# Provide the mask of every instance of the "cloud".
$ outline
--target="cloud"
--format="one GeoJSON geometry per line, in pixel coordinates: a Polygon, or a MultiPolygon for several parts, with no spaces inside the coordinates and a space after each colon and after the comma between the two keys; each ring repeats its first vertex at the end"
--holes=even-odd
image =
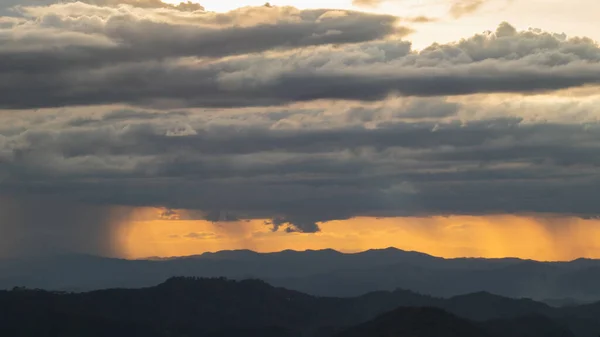
{"type": "Polygon", "coordinates": [[[382,2],[382,0],[353,0],[352,4],[356,6],[363,7],[375,7],[379,6],[382,2]]]}
{"type": "Polygon", "coordinates": [[[419,15],[421,16],[417,16],[404,18],[404,20],[409,22],[416,23],[428,23],[438,21],[438,18],[425,16],[423,15],[419,15]]]}
{"type": "Polygon", "coordinates": [[[180,219],[180,215],[174,210],[170,209],[166,209],[160,213],[159,218],[165,220],[178,220],[180,219]]]}
{"type": "MultiPolygon", "coordinates": [[[[353,0],[352,4],[355,6],[361,7],[374,8],[379,6],[386,1],[382,0],[353,0]]],[[[439,19],[430,17],[423,15],[411,17],[403,17],[402,20],[405,21],[415,23],[425,23],[437,21],[439,19]]]]}
{"type": "MultiPolygon", "coordinates": [[[[456,19],[468,14],[474,13],[486,4],[492,2],[492,0],[444,0],[443,3],[448,5],[448,12],[452,17],[456,19]]],[[[387,0],[353,0],[352,4],[356,6],[363,7],[377,7],[383,4],[387,0]]],[[[429,3],[425,2],[424,6],[434,6],[439,4],[439,2],[431,2],[429,3]]],[[[392,0],[388,0],[388,2],[393,2],[392,0]]]]}
{"type": "Polygon", "coordinates": [[[406,32],[406,28],[397,26],[398,18],[392,16],[333,10],[300,10],[290,7],[247,7],[225,13],[203,12],[184,13],[180,11],[125,7],[114,8],[93,6],[81,3],[69,3],[42,7],[28,7],[20,9],[25,17],[24,21],[14,20],[11,26],[4,29],[0,37],[4,47],[0,55],[0,75],[19,69],[27,78],[52,72],[69,79],[75,71],[90,79],[94,73],[100,74],[120,66],[144,66],[144,62],[162,62],[170,59],[177,63],[180,57],[214,58],[273,50],[282,50],[317,45],[354,43],[383,38],[389,35],[406,32]]]}
{"type": "Polygon", "coordinates": [[[160,0],[3,0],[2,4],[0,4],[0,15],[14,15],[18,11],[20,7],[33,6],[46,6],[56,4],[73,3],[77,2],[89,4],[97,6],[108,7],[113,7],[130,6],[138,8],[153,9],[165,9],[191,12],[198,11],[203,11],[204,7],[198,3],[191,1],[180,2],[179,4],[172,4],[164,2],[160,0]]]}
{"type": "MultiPolygon", "coordinates": [[[[66,68],[49,59],[40,60],[30,67],[22,63],[35,59],[23,50],[1,57],[7,58],[0,76],[6,79],[0,86],[6,96],[0,106],[17,109],[59,106],[125,103],[130,105],[161,107],[233,107],[287,104],[293,102],[332,99],[376,101],[391,95],[420,96],[459,95],[481,93],[534,93],[597,84],[600,79],[600,49],[595,41],[585,38],[572,38],[535,29],[519,32],[507,23],[503,23],[493,32],[484,33],[450,44],[435,44],[421,51],[412,51],[408,42],[396,40],[372,41],[337,47],[325,46],[306,48],[272,54],[262,53],[212,60],[176,59],[118,63],[92,68],[71,68],[78,62],[89,59],[72,60],[66,68]],[[29,99],[28,92],[36,92],[36,100],[29,99]]],[[[64,62],[64,58],[56,58],[57,62],[64,62]]]]}
{"type": "Polygon", "coordinates": [[[17,111],[0,116],[0,170],[5,176],[0,192],[14,197],[61,195],[80,203],[164,207],[170,219],[176,212],[179,219],[206,219],[213,221],[248,219],[272,219],[273,229],[308,233],[318,231],[320,222],[363,216],[396,216],[450,214],[486,214],[544,212],[588,217],[598,215],[595,201],[600,186],[598,121],[600,97],[536,96],[516,100],[511,96],[484,95],[475,97],[431,98],[395,98],[375,103],[319,102],[282,107],[163,112],[98,108],[81,111],[77,108],[32,112],[27,117],[17,111]]]}
{"type": "Polygon", "coordinates": [[[77,1],[93,5],[100,6],[118,7],[116,6],[126,5],[135,7],[146,8],[163,8],[180,10],[185,11],[203,11],[204,7],[197,3],[191,1],[181,2],[178,4],[173,5],[173,4],[166,3],[160,0],[82,0],[77,0],[77,1]]]}
{"type": "Polygon", "coordinates": [[[452,3],[449,11],[451,16],[458,18],[467,14],[472,13],[476,11],[486,3],[486,0],[459,0],[452,3]]]}
{"type": "Polygon", "coordinates": [[[221,238],[221,236],[211,232],[193,232],[187,234],[183,236],[185,238],[197,240],[208,240],[217,239],[221,238]]]}
{"type": "Polygon", "coordinates": [[[214,223],[227,222],[235,222],[240,220],[236,215],[231,213],[232,212],[224,211],[210,211],[205,214],[203,218],[214,223]]]}
{"type": "Polygon", "coordinates": [[[279,231],[280,228],[285,227],[285,232],[289,233],[293,233],[297,232],[302,233],[315,233],[320,231],[319,227],[314,220],[304,217],[295,217],[291,218],[287,217],[277,217],[266,223],[268,225],[272,226],[272,231],[274,232],[279,231]]]}
{"type": "Polygon", "coordinates": [[[204,220],[209,221],[214,223],[229,222],[236,222],[241,220],[235,215],[230,212],[226,211],[206,211],[185,209],[185,210],[164,209],[160,213],[158,218],[164,220],[182,220],[186,221],[193,220],[204,220]]]}

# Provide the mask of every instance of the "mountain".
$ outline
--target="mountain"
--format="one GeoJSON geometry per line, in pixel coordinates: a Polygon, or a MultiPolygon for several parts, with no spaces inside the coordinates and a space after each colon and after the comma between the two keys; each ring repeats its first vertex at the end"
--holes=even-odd
{"type": "MultiPolygon", "coordinates": [[[[419,330],[421,324],[437,326],[463,333],[465,337],[484,331],[483,336],[508,337],[597,337],[600,332],[600,303],[566,308],[553,308],[538,302],[505,298],[485,293],[478,293],[446,299],[433,297],[403,290],[374,292],[362,296],[349,298],[318,297],[291,290],[272,286],[260,280],[246,280],[238,281],[221,278],[199,278],[177,277],[153,287],[134,289],[111,289],[80,293],[53,292],[20,288],[0,293],[0,336],[29,337],[85,336],[96,337],[182,337],[186,336],[231,337],[271,336],[276,337],[329,337],[339,334],[343,337],[354,327],[375,327],[380,324],[391,333],[412,332],[412,337],[420,336],[416,332],[422,331],[424,337],[437,330],[419,330]],[[402,326],[392,326],[393,321],[404,322],[402,326]]],[[[391,334],[384,337],[402,337],[391,334]]]]}
{"type": "Polygon", "coordinates": [[[484,322],[477,322],[464,319],[438,308],[399,308],[381,315],[372,320],[350,328],[334,337],[469,337],[576,337],[569,329],[547,317],[541,316],[530,316],[484,322]]]}
{"type": "Polygon", "coordinates": [[[500,296],[485,292],[479,292],[470,294],[457,296],[443,301],[438,306],[463,317],[468,317],[475,320],[482,320],[508,318],[526,316],[533,313],[545,315],[549,316],[553,314],[552,308],[545,304],[528,299],[513,299],[500,296]]]}
{"type": "MultiPolygon", "coordinates": [[[[561,320],[556,320],[540,315],[528,315],[509,319],[501,319],[485,322],[479,325],[486,329],[491,335],[499,337],[576,337],[577,335],[571,331],[571,327],[569,327],[561,320]]],[[[594,332],[599,330],[592,329],[580,330],[581,336],[595,336],[594,332]]]]}
{"type": "Polygon", "coordinates": [[[338,337],[437,337],[441,336],[448,337],[492,337],[489,333],[482,328],[466,320],[436,308],[399,308],[390,312],[384,314],[371,321],[364,323],[349,329],[335,336],[338,337]]]}
{"type": "Polygon", "coordinates": [[[585,301],[581,301],[571,298],[553,298],[549,299],[544,299],[543,302],[553,307],[565,307],[581,305],[589,303],[585,301]]]}
{"type": "Polygon", "coordinates": [[[488,292],[504,296],[518,298],[525,297],[539,300],[568,298],[574,303],[587,303],[600,300],[600,260],[581,259],[569,262],[541,262],[511,258],[503,259],[444,259],[417,252],[409,252],[390,248],[351,254],[342,253],[332,250],[285,251],[274,253],[257,253],[250,250],[217,252],[188,257],[138,260],[115,259],[84,255],[73,255],[0,261],[0,289],[9,289],[16,286],[57,290],[82,291],[120,287],[135,288],[152,286],[172,276],[225,277],[232,279],[258,278],[278,286],[320,296],[357,296],[368,292],[401,288],[440,297],[447,297],[476,292],[488,292]]]}

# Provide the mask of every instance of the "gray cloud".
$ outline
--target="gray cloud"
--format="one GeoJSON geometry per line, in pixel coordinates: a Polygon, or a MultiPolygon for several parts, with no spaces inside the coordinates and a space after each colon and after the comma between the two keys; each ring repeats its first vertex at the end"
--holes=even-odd
{"type": "Polygon", "coordinates": [[[140,8],[153,9],[166,9],[184,11],[203,11],[204,7],[195,2],[189,1],[181,2],[175,5],[164,2],[160,0],[4,0],[0,5],[0,15],[15,15],[18,11],[19,7],[28,6],[45,6],[55,4],[80,2],[98,6],[109,7],[118,7],[124,5],[140,8]]]}
{"type": "Polygon", "coordinates": [[[231,222],[236,222],[241,220],[235,215],[231,212],[227,211],[214,211],[192,210],[189,209],[185,210],[176,210],[167,208],[160,213],[159,218],[165,220],[206,220],[214,223],[231,222]]]}
{"type": "MultiPolygon", "coordinates": [[[[122,110],[100,113],[41,112],[42,120],[34,114],[28,119],[4,120],[0,141],[0,169],[5,175],[0,191],[7,195],[24,197],[28,195],[66,196],[79,202],[199,210],[193,218],[223,221],[223,214],[235,215],[232,221],[251,218],[270,219],[274,230],[318,232],[318,222],[362,216],[552,212],[588,216],[598,215],[594,202],[600,183],[598,171],[600,139],[595,120],[600,114],[597,100],[583,105],[575,102],[528,107],[523,101],[494,108],[489,103],[438,98],[403,98],[384,102],[364,104],[317,103],[302,106],[167,113],[122,110]],[[575,116],[587,116],[587,121],[575,116]]],[[[164,215],[170,218],[177,212],[169,211],[164,215]]]]}
{"type": "Polygon", "coordinates": [[[534,30],[519,32],[504,22],[492,33],[480,34],[456,43],[441,45],[437,44],[418,52],[412,51],[409,43],[397,40],[364,42],[335,48],[327,46],[304,49],[270,55],[256,54],[209,61],[176,60],[133,63],[121,63],[88,70],[38,70],[32,74],[31,69],[12,68],[0,74],[5,79],[0,86],[6,96],[0,103],[1,107],[12,108],[122,103],[158,107],[208,107],[273,105],[321,99],[335,99],[376,101],[392,94],[416,96],[456,95],[491,92],[531,93],[597,84],[600,79],[600,49],[594,41],[584,38],[568,38],[563,35],[534,30]],[[36,100],[29,99],[28,92],[36,92],[36,100]]]}
{"type": "Polygon", "coordinates": [[[203,218],[206,220],[217,223],[218,222],[232,222],[239,221],[239,219],[236,215],[226,211],[210,211],[205,214],[203,218]]]}
{"type": "Polygon", "coordinates": [[[268,225],[272,226],[272,231],[276,232],[280,230],[280,228],[285,227],[285,231],[288,233],[300,232],[301,233],[315,233],[320,231],[319,227],[314,220],[298,218],[277,217],[266,223],[268,225]]]}
{"type": "Polygon", "coordinates": [[[124,5],[143,8],[159,8],[174,9],[184,11],[203,11],[205,8],[198,3],[190,1],[181,2],[178,4],[173,5],[173,4],[166,3],[160,0],[77,0],[77,1],[93,5],[100,6],[108,6],[115,7],[119,6],[124,5]]]}
{"type": "Polygon", "coordinates": [[[174,210],[170,209],[165,209],[158,217],[164,220],[179,220],[180,218],[179,214],[174,210]]]}
{"type": "Polygon", "coordinates": [[[248,7],[225,13],[202,12],[184,13],[173,10],[160,11],[142,8],[119,8],[99,7],[78,3],[71,3],[44,7],[28,7],[21,10],[27,19],[17,20],[1,31],[0,38],[3,48],[0,54],[0,76],[17,76],[26,80],[53,73],[68,81],[76,73],[95,82],[93,73],[99,75],[117,67],[137,66],[141,63],[155,61],[158,66],[161,60],[174,59],[174,64],[181,63],[179,57],[211,58],[260,52],[265,50],[298,48],[314,45],[356,43],[385,37],[392,34],[406,32],[407,28],[397,27],[397,17],[347,11],[325,10],[299,10],[289,7],[248,7]]]}

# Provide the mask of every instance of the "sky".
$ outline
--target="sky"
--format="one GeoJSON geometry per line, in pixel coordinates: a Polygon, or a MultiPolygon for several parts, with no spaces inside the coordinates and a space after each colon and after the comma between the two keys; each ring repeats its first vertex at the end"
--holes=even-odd
{"type": "Polygon", "coordinates": [[[331,248],[349,252],[392,246],[447,257],[518,257],[545,260],[568,260],[580,257],[600,258],[600,123],[600,28],[593,15],[600,10],[598,1],[500,0],[412,0],[250,1],[163,2],[159,0],[10,0],[0,3],[0,169],[0,257],[77,253],[129,258],[190,255],[225,249],[269,251],[331,248]]]}

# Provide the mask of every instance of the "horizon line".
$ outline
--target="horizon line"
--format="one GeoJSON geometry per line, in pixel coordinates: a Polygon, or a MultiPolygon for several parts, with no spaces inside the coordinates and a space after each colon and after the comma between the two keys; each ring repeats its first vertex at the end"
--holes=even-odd
{"type": "Polygon", "coordinates": [[[151,256],[139,258],[115,258],[118,259],[132,261],[159,261],[181,259],[199,257],[212,254],[244,252],[251,253],[258,255],[267,255],[284,253],[288,252],[295,253],[322,252],[328,251],[343,255],[357,255],[370,252],[383,251],[393,251],[416,254],[433,258],[445,260],[517,260],[525,262],[556,263],[567,263],[582,260],[600,261],[600,259],[581,257],[569,260],[539,260],[527,258],[522,258],[513,256],[499,257],[470,257],[466,256],[462,257],[443,257],[419,251],[402,249],[394,246],[390,246],[385,248],[373,248],[357,251],[344,251],[331,248],[298,250],[292,249],[287,249],[276,251],[262,252],[250,249],[229,249],[213,251],[207,251],[202,253],[189,255],[159,256],[151,256]]]}

